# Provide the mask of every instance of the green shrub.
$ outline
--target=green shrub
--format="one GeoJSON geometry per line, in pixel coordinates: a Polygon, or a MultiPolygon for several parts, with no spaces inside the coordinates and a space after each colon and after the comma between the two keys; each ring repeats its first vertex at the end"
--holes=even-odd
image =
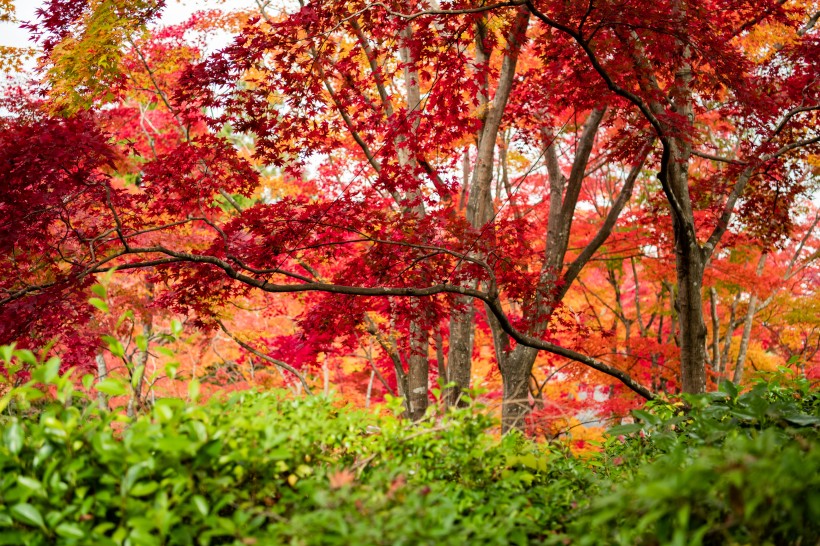
{"type": "Polygon", "coordinates": [[[570,535],[577,544],[656,544],[685,545],[716,544],[815,544],[820,542],[820,448],[819,434],[820,410],[817,393],[806,380],[786,381],[782,373],[760,381],[749,391],[740,395],[733,384],[723,384],[721,391],[688,399],[691,409],[663,404],[635,413],[642,423],[613,428],[604,453],[608,481],[599,486],[611,492],[592,501],[590,508],[579,510],[570,527],[570,535]],[[628,439],[617,439],[617,433],[632,433],[628,439]]]}
{"type": "Polygon", "coordinates": [[[486,431],[497,424],[484,414],[465,409],[411,426],[404,421],[336,407],[332,401],[319,397],[293,399],[283,392],[247,392],[193,406],[176,399],[159,399],[149,413],[130,420],[115,412],[101,411],[72,389],[70,379],[37,371],[33,380],[15,391],[14,416],[0,417],[0,544],[465,544],[534,544],[561,527],[574,499],[571,492],[579,477],[554,479],[549,461],[573,464],[561,451],[544,451],[517,435],[498,440],[486,431]],[[62,393],[56,398],[43,397],[43,383],[62,393]],[[40,399],[37,407],[30,406],[29,399],[40,399]]]}
{"type": "MultiPolygon", "coordinates": [[[[720,392],[688,399],[689,408],[657,402],[633,413],[639,422],[614,428],[599,453],[577,458],[560,444],[538,445],[514,433],[499,439],[487,431],[497,423],[476,408],[457,409],[438,419],[431,415],[418,424],[344,408],[323,397],[293,398],[286,392],[245,392],[199,404],[160,398],[147,414],[129,420],[117,412],[101,411],[76,389],[70,375],[58,375],[59,361],[52,360],[32,367],[32,380],[13,388],[0,399],[0,544],[188,545],[193,544],[393,545],[662,544],[814,544],[820,542],[820,402],[808,383],[775,376],[742,394],[728,384],[720,392]]],[[[123,390],[109,380],[104,389],[123,390]]]]}

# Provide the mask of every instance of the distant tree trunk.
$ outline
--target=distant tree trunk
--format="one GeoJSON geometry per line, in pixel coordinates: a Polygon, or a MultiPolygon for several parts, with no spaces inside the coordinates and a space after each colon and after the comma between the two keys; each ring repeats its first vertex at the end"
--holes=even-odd
{"type": "MultiPolygon", "coordinates": [[[[104,381],[107,377],[108,373],[104,355],[100,349],[95,356],[98,374],[98,381],[104,381]]],[[[108,409],[108,401],[105,393],[98,391],[97,399],[100,409],[108,409]]]]}
{"type": "MultiPolygon", "coordinates": [[[[753,292],[750,296],[741,339],[734,371],[733,382],[737,384],[741,383],[743,378],[745,362],[755,315],[759,301],[756,293],[753,292]]],[[[762,274],[765,264],[767,255],[764,252],[761,256],[756,269],[756,274],[758,277],[762,274]]]]}

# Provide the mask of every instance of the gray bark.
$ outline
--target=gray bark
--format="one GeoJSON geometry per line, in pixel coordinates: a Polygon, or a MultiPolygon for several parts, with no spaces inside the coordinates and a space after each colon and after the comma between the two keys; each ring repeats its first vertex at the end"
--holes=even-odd
{"type": "MultiPolygon", "coordinates": [[[[98,351],[95,358],[98,372],[98,381],[102,381],[106,379],[108,374],[106,362],[102,351],[98,351]]],[[[105,393],[98,391],[97,399],[99,407],[104,410],[108,409],[108,401],[105,393]]]]}
{"type": "Polygon", "coordinates": [[[416,323],[412,323],[410,331],[410,352],[408,358],[407,386],[408,416],[412,421],[417,421],[424,416],[429,404],[429,360],[428,356],[429,344],[427,333],[416,323]]]}
{"type": "MultiPolygon", "coordinates": [[[[743,378],[745,362],[755,315],[757,310],[758,300],[757,294],[751,293],[744,323],[744,327],[741,338],[735,368],[733,379],[734,383],[739,384],[743,378]]],[[[759,261],[756,270],[756,274],[758,277],[762,274],[765,264],[767,255],[764,252],[759,261]]]]}

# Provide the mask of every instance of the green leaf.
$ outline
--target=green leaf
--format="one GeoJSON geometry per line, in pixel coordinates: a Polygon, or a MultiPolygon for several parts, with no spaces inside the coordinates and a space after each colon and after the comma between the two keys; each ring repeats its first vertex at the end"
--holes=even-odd
{"type": "Polygon", "coordinates": [[[178,338],[182,331],[182,326],[179,320],[173,319],[171,322],[171,332],[173,336],[178,338]]]}
{"type": "Polygon", "coordinates": [[[659,417],[649,412],[642,410],[636,410],[631,411],[632,415],[636,418],[646,423],[654,426],[660,424],[661,421],[659,417]]]}
{"type": "Polygon", "coordinates": [[[180,364],[177,362],[170,362],[166,364],[165,369],[166,375],[171,379],[175,379],[177,370],[180,364]]]}
{"type": "Polygon", "coordinates": [[[96,390],[110,396],[120,396],[126,394],[127,390],[126,388],[120,380],[109,377],[97,383],[94,387],[96,390]]]}
{"type": "Polygon", "coordinates": [[[149,482],[141,482],[134,485],[129,491],[129,495],[135,497],[141,497],[149,495],[153,493],[158,489],[159,485],[156,481],[149,482]]]}
{"type": "Polygon", "coordinates": [[[143,353],[148,351],[148,340],[146,336],[142,335],[137,335],[135,338],[135,343],[138,349],[143,353]]]}
{"type": "Polygon", "coordinates": [[[192,378],[188,386],[188,394],[190,401],[195,402],[199,398],[200,390],[200,382],[196,378],[192,378]]]}
{"type": "MultiPolygon", "coordinates": [[[[129,319],[133,320],[134,315],[132,310],[129,309],[122,313],[118,319],[116,324],[116,328],[119,328],[125,320],[129,319]]],[[[107,336],[103,336],[104,339],[107,336]]]]}
{"type": "Polygon", "coordinates": [[[788,422],[800,426],[811,426],[820,424],[820,417],[810,415],[806,414],[792,414],[783,417],[788,422]]]}
{"type": "Polygon", "coordinates": [[[175,351],[167,347],[160,346],[156,346],[154,350],[158,353],[168,357],[174,357],[175,355],[175,351]]]}
{"type": "Polygon", "coordinates": [[[10,508],[10,513],[14,519],[24,524],[41,528],[45,527],[44,521],[42,515],[36,507],[27,503],[18,503],[10,508]]]}
{"type": "Polygon", "coordinates": [[[58,375],[61,361],[57,356],[50,358],[46,363],[38,367],[32,373],[32,378],[36,381],[46,384],[51,384],[58,375]]]}
{"type": "Polygon", "coordinates": [[[37,361],[36,357],[33,352],[27,349],[13,351],[13,355],[21,362],[28,365],[33,366],[37,366],[37,361]]]}
{"type": "Polygon", "coordinates": [[[203,517],[207,517],[209,510],[208,504],[204,497],[198,495],[194,495],[192,499],[195,507],[199,513],[203,517]]]}
{"type": "Polygon", "coordinates": [[[91,389],[93,382],[95,378],[93,374],[85,374],[82,378],[82,383],[83,387],[87,390],[91,389]]]}
{"type": "Polygon", "coordinates": [[[45,495],[45,490],[42,483],[36,479],[24,476],[18,476],[17,480],[20,485],[26,489],[30,490],[30,491],[39,495],[45,495]]]}
{"type": "Polygon", "coordinates": [[[9,364],[12,358],[15,344],[11,343],[13,344],[0,346],[0,358],[7,364],[9,364]]]}
{"type": "Polygon", "coordinates": [[[5,430],[3,435],[4,443],[9,452],[16,455],[19,454],[22,448],[24,440],[24,431],[22,426],[15,419],[5,430]]]}
{"type": "Polygon", "coordinates": [[[720,390],[728,395],[732,398],[736,398],[738,395],[738,390],[736,385],[732,381],[726,380],[720,384],[720,390]]]}
{"type": "Polygon", "coordinates": [[[0,397],[0,413],[2,413],[7,408],[13,397],[14,393],[14,391],[9,391],[9,392],[5,394],[1,399],[0,397]]]}
{"type": "Polygon", "coordinates": [[[70,523],[62,523],[56,527],[55,531],[57,535],[66,538],[73,538],[78,539],[85,538],[86,534],[84,530],[76,524],[70,523]]]}
{"type": "Polygon", "coordinates": [[[145,365],[141,365],[136,368],[133,374],[131,380],[131,385],[134,390],[136,390],[143,375],[145,370],[145,365]]]}
{"type": "Polygon", "coordinates": [[[107,290],[105,286],[101,284],[96,284],[91,287],[91,291],[101,299],[103,300],[107,299],[107,290]]]}
{"type": "Polygon", "coordinates": [[[627,435],[640,431],[644,427],[640,424],[625,424],[612,427],[607,432],[610,436],[627,435]]]}
{"type": "Polygon", "coordinates": [[[124,357],[125,353],[124,348],[121,342],[117,339],[111,336],[106,335],[101,338],[107,343],[109,351],[116,357],[124,357]]]}
{"type": "Polygon", "coordinates": [[[88,300],[89,304],[90,304],[99,310],[104,313],[109,313],[109,307],[107,303],[103,300],[99,298],[93,297],[88,300]]]}

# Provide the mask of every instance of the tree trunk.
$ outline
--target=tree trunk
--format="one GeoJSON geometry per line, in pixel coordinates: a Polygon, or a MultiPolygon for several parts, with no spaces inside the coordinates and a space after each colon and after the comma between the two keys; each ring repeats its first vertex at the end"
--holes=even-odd
{"type": "MultiPolygon", "coordinates": [[[[102,350],[99,350],[96,355],[96,362],[98,374],[98,381],[102,381],[106,379],[108,374],[105,359],[102,350]]],[[[97,399],[100,409],[107,410],[108,408],[108,401],[105,393],[98,391],[97,399]]]]}
{"type": "Polygon", "coordinates": [[[681,388],[684,393],[705,393],[707,352],[706,344],[707,330],[703,315],[703,305],[702,288],[704,268],[704,262],[701,249],[696,241],[691,241],[687,235],[676,234],[676,251],[677,297],[680,332],[681,388]]]}
{"type": "Polygon", "coordinates": [[[530,411],[529,392],[529,380],[534,362],[539,351],[520,345],[500,361],[500,368],[503,384],[502,431],[503,434],[515,429],[521,430],[524,426],[526,418],[530,411]]]}
{"type": "MultiPolygon", "coordinates": [[[[132,375],[131,380],[132,391],[127,406],[126,415],[131,418],[135,417],[142,403],[142,392],[144,384],[145,375],[149,352],[146,346],[146,350],[138,352],[137,358],[134,367],[131,371],[132,375]]],[[[142,318],[142,332],[147,344],[151,337],[153,330],[153,317],[149,315],[142,318]]],[[[149,289],[153,295],[153,285],[149,285],[149,289]]]]}
{"type": "Polygon", "coordinates": [[[428,392],[429,388],[429,359],[428,355],[429,341],[426,332],[421,329],[416,322],[411,324],[409,345],[410,349],[408,360],[407,387],[408,391],[406,394],[407,398],[408,416],[412,421],[417,421],[424,416],[429,404],[428,392]]]}
{"type": "Polygon", "coordinates": [[[474,343],[474,319],[475,311],[474,302],[469,298],[459,298],[456,302],[457,307],[451,310],[448,361],[446,382],[452,385],[447,389],[445,399],[448,407],[465,404],[461,401],[461,393],[465,390],[470,388],[472,355],[474,343]]]}
{"type": "MultiPolygon", "coordinates": [[[[743,380],[744,367],[754,319],[759,301],[756,293],[751,293],[745,320],[733,378],[734,383],[738,384],[743,380]]],[[[767,254],[763,253],[759,261],[756,270],[756,275],[759,277],[762,273],[765,265],[767,254]]]]}

